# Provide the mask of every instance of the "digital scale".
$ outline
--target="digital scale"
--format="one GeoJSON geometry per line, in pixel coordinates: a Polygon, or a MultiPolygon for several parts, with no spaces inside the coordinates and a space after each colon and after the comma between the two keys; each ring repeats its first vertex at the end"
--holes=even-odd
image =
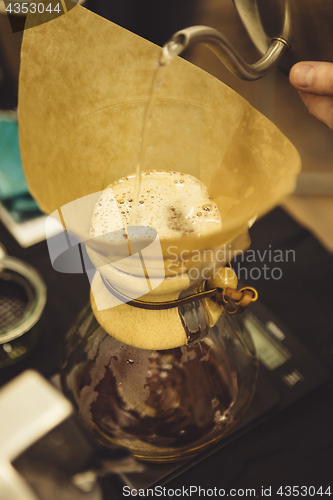
{"type": "MultiPolygon", "coordinates": [[[[249,408],[245,415],[229,434],[215,445],[206,450],[195,458],[177,462],[163,464],[144,463],[145,469],[143,473],[124,474],[120,475],[122,481],[131,488],[142,489],[164,484],[214,453],[270,417],[276,414],[315,389],[328,380],[330,375],[292,333],[265,307],[258,301],[251,305],[251,312],[246,312],[240,317],[252,336],[259,358],[259,373],[255,395],[249,408]]],[[[219,321],[216,326],[219,327],[219,321]]]]}

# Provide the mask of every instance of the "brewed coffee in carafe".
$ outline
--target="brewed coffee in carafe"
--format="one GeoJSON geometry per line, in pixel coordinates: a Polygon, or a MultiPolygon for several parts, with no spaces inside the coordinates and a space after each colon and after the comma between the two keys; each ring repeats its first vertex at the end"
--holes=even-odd
{"type": "MultiPolygon", "coordinates": [[[[223,315],[218,324],[209,330],[208,335],[195,345],[163,350],[153,350],[134,348],[115,339],[100,326],[89,308],[83,314],[67,339],[66,350],[66,362],[62,371],[62,384],[65,394],[74,402],[79,417],[86,427],[101,444],[110,447],[117,445],[128,448],[136,457],[150,461],[171,461],[193,456],[210,444],[222,438],[244,414],[253,396],[257,373],[257,360],[250,336],[234,318],[223,315]]],[[[196,320],[198,303],[185,315],[191,321],[196,320]]]]}

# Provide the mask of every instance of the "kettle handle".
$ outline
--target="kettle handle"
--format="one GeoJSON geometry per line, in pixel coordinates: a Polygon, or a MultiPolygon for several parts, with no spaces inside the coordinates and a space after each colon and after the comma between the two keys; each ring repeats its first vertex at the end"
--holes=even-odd
{"type": "Polygon", "coordinates": [[[283,55],[290,47],[289,43],[283,38],[272,38],[271,43],[266,52],[259,61],[253,64],[249,64],[245,62],[225,36],[218,31],[212,28],[204,26],[193,26],[176,32],[168,42],[164,45],[163,50],[166,53],[179,54],[192,45],[199,42],[207,44],[216,54],[229,70],[241,79],[251,81],[258,80],[267,74],[280,60],[283,55]]]}

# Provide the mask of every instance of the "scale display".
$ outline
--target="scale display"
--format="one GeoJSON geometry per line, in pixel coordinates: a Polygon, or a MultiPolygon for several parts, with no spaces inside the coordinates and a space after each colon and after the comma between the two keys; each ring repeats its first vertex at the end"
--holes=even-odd
{"type": "Polygon", "coordinates": [[[252,314],[247,314],[243,322],[245,326],[251,334],[259,359],[268,370],[273,370],[284,364],[287,360],[291,358],[291,353],[284,349],[276,342],[272,338],[252,314]]]}

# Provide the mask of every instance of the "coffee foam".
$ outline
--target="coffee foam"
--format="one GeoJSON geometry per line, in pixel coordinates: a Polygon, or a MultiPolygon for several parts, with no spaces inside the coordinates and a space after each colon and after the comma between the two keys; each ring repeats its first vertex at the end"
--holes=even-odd
{"type": "MultiPolygon", "coordinates": [[[[136,211],[135,224],[154,228],[157,232],[160,240],[170,240],[182,237],[205,237],[222,229],[222,223],[220,214],[216,204],[212,200],[204,184],[193,176],[173,171],[153,171],[142,172],[141,193],[136,211]]],[[[90,229],[91,236],[97,236],[104,235],[108,238],[108,234],[130,224],[131,214],[134,208],[134,198],[135,174],[118,180],[104,190],[96,205],[90,229]]],[[[109,234],[110,239],[115,243],[115,238],[121,239],[121,234],[109,234]]],[[[141,228],[139,237],[145,237],[141,228]]]]}

